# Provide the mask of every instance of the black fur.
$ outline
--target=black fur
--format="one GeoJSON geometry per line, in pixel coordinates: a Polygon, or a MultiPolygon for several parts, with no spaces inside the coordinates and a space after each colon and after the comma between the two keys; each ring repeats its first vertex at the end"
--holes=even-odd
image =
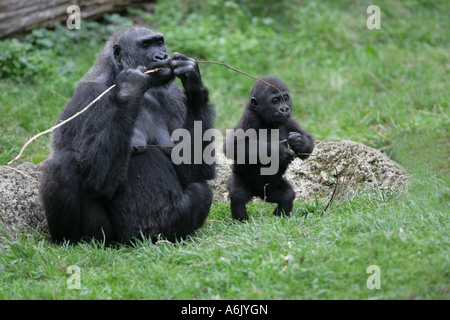
{"type": "Polygon", "coordinates": [[[95,65],[79,84],[73,97],[60,115],[59,120],[67,119],[86,106],[112,84],[117,85],[87,111],[70,122],[55,130],[52,143],[52,154],[45,163],[41,179],[40,192],[41,201],[45,210],[51,235],[55,242],[69,241],[74,244],[86,237],[113,242],[127,243],[133,238],[142,235],[155,239],[160,233],[171,241],[185,237],[203,224],[208,214],[212,199],[212,193],[205,181],[214,177],[215,169],[213,165],[201,164],[193,165],[187,164],[173,165],[170,156],[171,148],[159,147],[142,147],[142,145],[173,145],[170,136],[175,129],[184,128],[193,133],[194,121],[202,121],[204,131],[212,127],[214,113],[208,98],[208,92],[202,83],[199,70],[195,60],[179,53],[169,56],[162,35],[145,28],[135,27],[115,32],[98,56],[95,65]],[[170,67],[152,74],[144,74],[144,66],[148,70],[160,67],[170,67]],[[175,76],[181,79],[185,92],[173,81],[175,76]]]}
{"type": "Polygon", "coordinates": [[[237,164],[237,138],[228,136],[224,147],[226,155],[230,157],[226,149],[234,146],[234,158],[235,162],[232,167],[232,173],[227,182],[231,203],[231,212],[234,219],[244,221],[249,219],[246,209],[246,203],[254,196],[265,198],[269,202],[278,204],[273,215],[289,215],[292,209],[295,193],[289,182],[282,177],[291,161],[297,156],[304,160],[310,155],[297,155],[301,153],[311,153],[314,147],[314,142],[311,136],[291,117],[292,103],[288,88],[283,81],[275,77],[262,77],[263,80],[277,87],[280,91],[273,87],[268,85],[261,81],[257,81],[252,89],[250,97],[243,115],[235,128],[244,130],[255,129],[258,133],[260,128],[269,130],[266,142],[258,134],[257,149],[263,148],[269,150],[269,155],[272,148],[270,136],[272,130],[279,130],[279,168],[277,173],[273,175],[261,175],[260,169],[265,166],[259,161],[255,164],[249,164],[250,142],[246,140],[245,147],[246,156],[244,164],[237,164]]]}

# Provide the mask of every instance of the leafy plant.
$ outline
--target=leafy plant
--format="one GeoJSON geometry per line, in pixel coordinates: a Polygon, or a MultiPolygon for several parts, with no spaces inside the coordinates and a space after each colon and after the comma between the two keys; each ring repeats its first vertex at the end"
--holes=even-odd
{"type": "Polygon", "coordinates": [[[87,45],[95,47],[106,41],[111,33],[115,30],[133,25],[132,20],[117,14],[104,15],[105,23],[103,24],[96,22],[83,22],[82,30],[70,30],[57,22],[53,30],[42,28],[32,30],[32,32],[21,39],[13,39],[0,42],[0,78],[9,78],[24,81],[35,80],[53,76],[57,73],[65,74],[72,65],[67,61],[73,61],[73,56],[79,50],[87,45]]]}
{"type": "Polygon", "coordinates": [[[35,50],[32,44],[26,42],[22,42],[16,39],[12,39],[12,40],[0,42],[0,78],[5,78],[9,77],[14,78],[20,78],[27,79],[51,75],[55,70],[56,65],[55,60],[55,55],[52,51],[47,49],[43,50],[35,50]]]}

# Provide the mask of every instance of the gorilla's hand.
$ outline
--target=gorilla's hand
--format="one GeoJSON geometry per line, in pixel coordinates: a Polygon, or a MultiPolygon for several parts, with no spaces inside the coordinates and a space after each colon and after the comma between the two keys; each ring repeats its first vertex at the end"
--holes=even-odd
{"type": "Polygon", "coordinates": [[[144,73],[145,69],[144,67],[139,67],[135,69],[130,69],[124,70],[119,73],[116,78],[116,88],[117,86],[116,97],[120,100],[128,103],[130,99],[138,97],[139,99],[143,95],[148,88],[149,84],[149,75],[144,73]]]}
{"type": "Polygon", "coordinates": [[[304,144],[304,140],[302,134],[297,132],[290,132],[288,138],[288,143],[290,148],[296,153],[300,153],[304,152],[303,148],[304,144]]]}
{"type": "Polygon", "coordinates": [[[196,60],[185,55],[177,52],[172,55],[171,66],[175,75],[175,76],[179,77],[186,91],[197,89],[203,86],[202,83],[199,69],[196,60]]]}
{"type": "Polygon", "coordinates": [[[280,143],[279,148],[280,162],[281,164],[286,166],[290,164],[294,159],[296,155],[291,151],[289,149],[284,143],[280,143]]]}

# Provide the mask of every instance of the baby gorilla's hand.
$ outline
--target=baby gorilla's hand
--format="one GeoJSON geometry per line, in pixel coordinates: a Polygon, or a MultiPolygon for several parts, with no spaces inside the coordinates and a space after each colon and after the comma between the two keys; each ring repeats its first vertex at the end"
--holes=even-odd
{"type": "Polygon", "coordinates": [[[296,153],[301,153],[303,152],[304,140],[302,134],[301,134],[297,132],[290,132],[288,138],[288,143],[290,148],[296,153]]]}
{"type": "Polygon", "coordinates": [[[280,153],[280,163],[287,166],[288,165],[293,161],[296,155],[291,151],[289,149],[285,144],[286,143],[280,143],[279,150],[280,150],[279,155],[280,153]]]}

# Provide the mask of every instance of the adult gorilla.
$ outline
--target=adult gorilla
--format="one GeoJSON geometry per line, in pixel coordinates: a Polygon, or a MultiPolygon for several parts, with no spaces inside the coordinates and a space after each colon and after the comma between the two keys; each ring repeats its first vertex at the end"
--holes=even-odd
{"type": "Polygon", "coordinates": [[[86,237],[113,242],[128,242],[134,237],[144,236],[154,238],[161,234],[171,241],[182,238],[201,226],[207,217],[212,200],[212,193],[205,181],[214,177],[215,169],[213,165],[201,164],[183,164],[175,166],[170,159],[170,148],[160,147],[142,147],[142,145],[173,145],[170,135],[176,128],[183,128],[193,133],[194,121],[202,121],[203,132],[212,127],[213,110],[209,103],[207,89],[203,86],[199,70],[195,60],[177,52],[170,57],[162,35],[146,28],[135,27],[116,32],[106,44],[89,73],[80,82],[73,97],[60,115],[59,120],[67,119],[79,111],[112,85],[117,85],[87,111],[53,132],[52,154],[45,164],[41,179],[40,192],[41,202],[45,210],[51,236],[55,242],[69,241],[74,244],[86,237]],[[144,67],[148,70],[156,68],[166,68],[154,73],[144,75],[144,67]],[[174,81],[174,76],[180,77],[185,93],[174,81]]]}

